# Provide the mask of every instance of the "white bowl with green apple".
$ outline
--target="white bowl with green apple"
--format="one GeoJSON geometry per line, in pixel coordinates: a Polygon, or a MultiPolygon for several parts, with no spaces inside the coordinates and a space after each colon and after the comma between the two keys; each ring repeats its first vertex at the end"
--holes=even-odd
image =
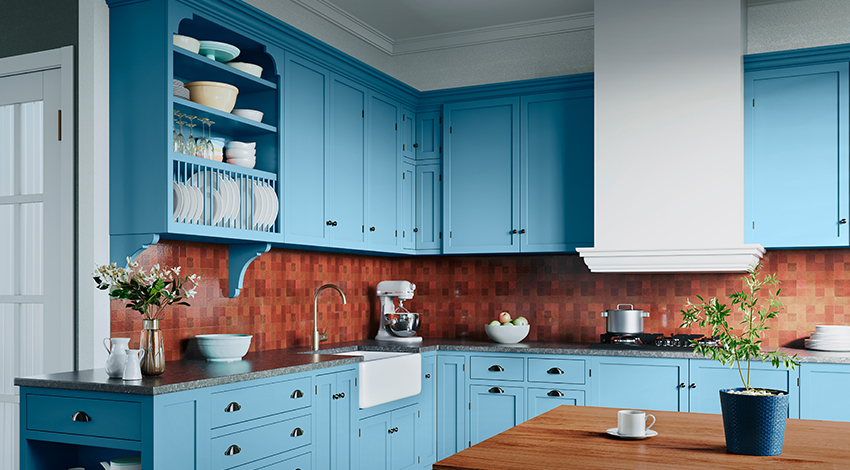
{"type": "Polygon", "coordinates": [[[529,334],[530,327],[526,318],[521,316],[513,320],[508,312],[501,312],[498,320],[494,320],[485,326],[485,331],[489,338],[498,343],[509,344],[519,343],[529,334]]]}

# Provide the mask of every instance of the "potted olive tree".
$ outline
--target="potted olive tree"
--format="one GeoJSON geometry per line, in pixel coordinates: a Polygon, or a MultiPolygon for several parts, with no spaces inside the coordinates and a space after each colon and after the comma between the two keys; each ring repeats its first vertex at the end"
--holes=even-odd
{"type": "Polygon", "coordinates": [[[783,307],[778,298],[781,288],[772,293],[768,287],[779,285],[776,274],[760,276],[761,265],[756,265],[750,269],[747,276],[743,277],[747,288],[729,296],[732,305],[728,306],[716,298],[706,301],[697,295],[699,303],[687,302],[687,308],[681,310],[683,317],[683,328],[710,326],[714,337],[720,341],[720,346],[708,346],[696,344],[694,352],[710,358],[730,367],[736,367],[744,387],[719,390],[727,449],[730,453],[765,456],[781,454],[786,420],[788,416],[788,391],[754,388],[750,383],[750,369],[752,360],[769,361],[776,368],[794,369],[799,363],[796,355],[790,355],[777,351],[762,351],[762,336],[769,328],[766,323],[777,316],[783,307]],[[763,303],[759,296],[765,289],[767,294],[763,303]]]}

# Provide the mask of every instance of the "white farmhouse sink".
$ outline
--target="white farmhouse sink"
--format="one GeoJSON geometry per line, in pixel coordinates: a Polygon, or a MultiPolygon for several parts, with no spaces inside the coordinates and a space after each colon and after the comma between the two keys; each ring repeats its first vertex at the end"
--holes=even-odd
{"type": "Polygon", "coordinates": [[[362,356],[365,360],[359,363],[359,409],[367,408],[419,394],[421,390],[421,355],[417,353],[384,352],[376,351],[349,351],[351,352],[333,353],[333,355],[362,356]]]}

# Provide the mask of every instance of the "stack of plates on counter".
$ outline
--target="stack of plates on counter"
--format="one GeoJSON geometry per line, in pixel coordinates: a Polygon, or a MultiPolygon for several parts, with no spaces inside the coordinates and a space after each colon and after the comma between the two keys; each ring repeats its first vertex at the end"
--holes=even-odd
{"type": "Polygon", "coordinates": [[[189,100],[190,96],[189,90],[185,87],[183,82],[179,80],[173,79],[173,95],[177,97],[189,100]]]}
{"type": "Polygon", "coordinates": [[[806,348],[809,349],[824,351],[850,351],[850,326],[838,325],[817,325],[816,330],[806,342],[806,348]]]}

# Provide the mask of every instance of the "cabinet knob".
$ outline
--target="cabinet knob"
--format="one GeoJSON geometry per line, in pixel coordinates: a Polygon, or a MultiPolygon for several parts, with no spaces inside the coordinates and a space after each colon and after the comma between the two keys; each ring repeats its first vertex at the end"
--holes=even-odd
{"type": "Polygon", "coordinates": [[[430,374],[426,374],[425,377],[426,379],[430,379],[431,375],[430,377],[430,374]]]}
{"type": "Polygon", "coordinates": [[[333,221],[332,223],[332,227],[333,225],[334,227],[338,225],[337,221],[333,221]]]}
{"type": "Polygon", "coordinates": [[[565,372],[561,369],[557,367],[552,367],[554,368],[550,368],[547,372],[548,374],[559,375],[563,375],[564,373],[565,372]]]}
{"type": "Polygon", "coordinates": [[[345,398],[345,393],[343,392],[342,391],[339,395],[339,397],[340,399],[345,398]]]}
{"type": "Polygon", "coordinates": [[[690,386],[691,389],[693,389],[697,388],[697,385],[695,383],[691,383],[690,386]]]}
{"type": "Polygon", "coordinates": [[[236,402],[231,402],[225,407],[224,411],[228,413],[240,411],[241,409],[241,405],[240,405],[236,402]]]}
{"type": "Polygon", "coordinates": [[[524,229],[520,229],[519,232],[521,234],[525,234],[526,232],[526,230],[524,229]]]}
{"type": "Polygon", "coordinates": [[[413,231],[415,233],[419,232],[418,231],[418,228],[414,228],[413,231]]]}
{"type": "Polygon", "coordinates": [[[413,146],[414,148],[418,148],[418,143],[414,143],[413,146]]]}
{"type": "Polygon", "coordinates": [[[547,395],[551,397],[562,397],[565,395],[559,390],[552,390],[548,392],[547,395]]]}
{"type": "Polygon", "coordinates": [[[506,392],[502,389],[503,388],[498,387],[493,387],[488,390],[489,393],[493,393],[502,394],[506,392]]]}
{"type": "Polygon", "coordinates": [[[847,224],[847,219],[845,218],[841,218],[843,219],[840,219],[839,223],[842,224],[847,224]]]}
{"type": "Polygon", "coordinates": [[[235,444],[228,447],[224,454],[226,456],[230,456],[239,454],[241,452],[241,448],[235,444]]]}
{"type": "Polygon", "coordinates": [[[370,228],[370,232],[373,232],[377,229],[373,226],[371,227],[370,228]]]}
{"type": "Polygon", "coordinates": [[[339,394],[333,394],[332,399],[336,400],[339,399],[339,394]]]}
{"type": "Polygon", "coordinates": [[[72,421],[77,422],[90,422],[91,418],[88,414],[83,411],[76,411],[71,417],[72,421]]]}
{"type": "Polygon", "coordinates": [[[304,433],[304,431],[299,427],[297,427],[292,431],[291,436],[292,437],[298,437],[303,435],[304,433]]]}
{"type": "Polygon", "coordinates": [[[305,395],[303,393],[300,389],[296,389],[292,394],[291,397],[292,399],[296,399],[301,398],[305,395]]]}
{"type": "Polygon", "coordinates": [[[513,234],[517,234],[518,232],[518,230],[516,229],[514,229],[510,232],[513,234]]]}
{"type": "Polygon", "coordinates": [[[487,369],[490,371],[495,372],[500,372],[504,371],[504,368],[502,366],[498,365],[493,365],[487,369]]]}
{"type": "Polygon", "coordinates": [[[329,220],[326,223],[327,226],[331,226],[333,225],[333,221],[329,220]]]}
{"type": "Polygon", "coordinates": [[[682,388],[686,388],[687,385],[683,382],[679,384],[679,387],[682,388]]]}

